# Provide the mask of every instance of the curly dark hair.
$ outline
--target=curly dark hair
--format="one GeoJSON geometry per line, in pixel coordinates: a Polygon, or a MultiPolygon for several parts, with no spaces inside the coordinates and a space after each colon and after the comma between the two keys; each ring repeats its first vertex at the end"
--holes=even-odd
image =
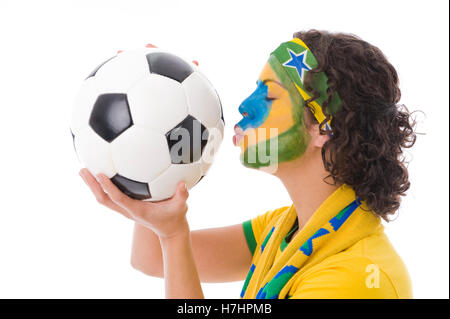
{"type": "Polygon", "coordinates": [[[398,104],[401,94],[397,72],[378,48],[351,34],[339,33],[331,33],[326,31],[311,30],[295,33],[293,38],[300,38],[310,49],[318,61],[318,67],[308,72],[305,81],[305,86],[314,96],[306,102],[307,105],[318,97],[318,92],[311,88],[316,73],[325,72],[328,78],[327,98],[322,107],[326,118],[319,126],[322,134],[330,134],[322,129],[330,116],[327,111],[327,105],[336,91],[342,100],[342,108],[331,117],[332,134],[322,149],[322,157],[325,168],[329,174],[326,179],[332,179],[334,185],[345,183],[352,186],[358,196],[365,201],[369,208],[388,222],[388,216],[394,214],[400,206],[401,198],[409,188],[410,184],[403,149],[412,147],[416,140],[415,128],[416,122],[412,115],[404,105],[398,104]]]}

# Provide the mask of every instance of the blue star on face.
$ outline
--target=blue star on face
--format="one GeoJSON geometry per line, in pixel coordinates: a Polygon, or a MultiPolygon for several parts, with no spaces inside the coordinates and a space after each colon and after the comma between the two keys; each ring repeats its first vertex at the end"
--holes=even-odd
{"type": "Polygon", "coordinates": [[[290,49],[288,49],[291,59],[282,64],[284,65],[283,66],[294,68],[296,69],[300,79],[303,84],[305,70],[307,71],[311,70],[311,68],[306,62],[306,58],[307,50],[304,51],[297,55],[296,56],[295,52],[290,49]]]}

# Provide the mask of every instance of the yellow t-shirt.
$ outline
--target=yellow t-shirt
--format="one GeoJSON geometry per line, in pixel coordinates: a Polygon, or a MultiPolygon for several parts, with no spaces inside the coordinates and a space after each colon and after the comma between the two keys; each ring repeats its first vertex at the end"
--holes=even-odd
{"type": "MultiPolygon", "coordinates": [[[[314,299],[331,298],[335,299],[348,298],[358,299],[375,298],[401,299],[412,298],[412,291],[410,278],[404,263],[396,252],[385,234],[381,226],[380,230],[362,239],[344,251],[328,257],[308,270],[297,279],[290,290],[291,298],[306,299],[314,299]]],[[[247,243],[252,254],[260,243],[265,239],[260,237],[271,219],[278,219],[283,212],[288,210],[290,206],[286,206],[265,213],[243,223],[243,227],[247,243]]],[[[291,230],[278,248],[274,263],[287,245],[291,236],[299,226],[297,221],[291,230]]]]}

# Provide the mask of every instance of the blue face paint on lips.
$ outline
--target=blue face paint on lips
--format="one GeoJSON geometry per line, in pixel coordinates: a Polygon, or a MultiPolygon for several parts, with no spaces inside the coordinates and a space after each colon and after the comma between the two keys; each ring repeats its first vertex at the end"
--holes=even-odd
{"type": "Polygon", "coordinates": [[[260,126],[264,123],[268,116],[270,112],[270,108],[273,101],[267,98],[268,91],[268,87],[262,81],[258,80],[256,89],[248,98],[243,101],[239,107],[239,112],[245,117],[236,124],[244,131],[248,128],[256,128],[260,126]]]}

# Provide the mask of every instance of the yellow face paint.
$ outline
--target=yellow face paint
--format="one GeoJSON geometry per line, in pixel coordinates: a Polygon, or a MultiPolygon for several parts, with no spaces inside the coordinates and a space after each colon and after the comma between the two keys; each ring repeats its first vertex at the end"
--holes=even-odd
{"type": "MultiPolygon", "coordinates": [[[[276,135],[286,132],[294,123],[292,114],[293,104],[288,92],[281,83],[281,81],[267,61],[259,77],[259,86],[251,96],[242,103],[253,103],[251,110],[260,109],[261,112],[253,112],[259,114],[265,114],[264,121],[249,121],[241,127],[243,131],[244,138],[241,138],[238,144],[243,153],[249,146],[263,142],[273,137],[274,131],[276,135]]],[[[248,112],[244,111],[244,117],[253,116],[248,112]]]]}
{"type": "Polygon", "coordinates": [[[280,134],[286,131],[294,124],[292,116],[292,111],[293,105],[288,92],[281,83],[280,80],[273,70],[269,63],[266,63],[259,77],[260,80],[267,85],[268,89],[267,95],[269,99],[273,99],[269,115],[264,123],[259,127],[268,129],[277,127],[279,135],[280,134]]]}

